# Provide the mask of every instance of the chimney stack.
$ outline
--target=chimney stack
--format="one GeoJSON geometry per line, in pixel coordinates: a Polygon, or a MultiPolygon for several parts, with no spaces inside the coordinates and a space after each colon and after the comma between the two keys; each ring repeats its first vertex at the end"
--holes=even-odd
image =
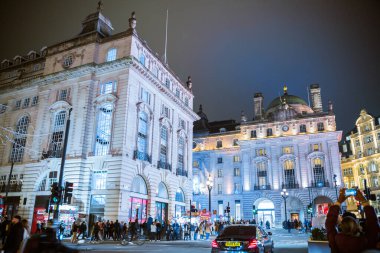
{"type": "Polygon", "coordinates": [[[311,83],[309,92],[310,92],[311,103],[311,107],[313,111],[317,113],[322,112],[323,112],[322,100],[321,97],[321,88],[320,90],[319,84],[312,84],[311,83]]]}
{"type": "Polygon", "coordinates": [[[254,102],[254,120],[259,120],[264,118],[264,114],[263,101],[264,97],[263,97],[262,93],[255,93],[254,96],[253,100],[254,102]]]}

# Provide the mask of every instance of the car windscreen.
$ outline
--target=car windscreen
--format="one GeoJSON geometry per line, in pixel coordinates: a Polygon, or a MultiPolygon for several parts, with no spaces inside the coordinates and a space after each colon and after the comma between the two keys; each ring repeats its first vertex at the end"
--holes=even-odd
{"type": "Polygon", "coordinates": [[[236,236],[255,236],[256,234],[256,227],[254,226],[229,226],[225,228],[224,228],[220,235],[220,237],[224,237],[233,235],[236,236]]]}

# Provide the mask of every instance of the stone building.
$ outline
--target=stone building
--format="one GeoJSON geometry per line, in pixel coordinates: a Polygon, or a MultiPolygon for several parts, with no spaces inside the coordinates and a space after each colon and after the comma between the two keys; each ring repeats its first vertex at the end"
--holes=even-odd
{"type": "Polygon", "coordinates": [[[236,220],[242,219],[249,220],[254,218],[258,221],[269,221],[273,224],[279,225],[286,219],[295,219],[303,221],[311,218],[307,214],[307,205],[312,204],[314,216],[325,215],[327,208],[327,204],[336,200],[336,191],[335,186],[339,186],[341,181],[340,157],[338,143],[341,138],[341,131],[337,131],[332,103],[330,101],[327,112],[323,111],[320,86],[314,83],[310,88],[311,106],[299,97],[289,94],[285,85],[283,95],[272,100],[264,110],[264,96],[260,93],[256,93],[253,98],[254,108],[254,119],[249,121],[243,111],[240,123],[233,120],[214,122],[209,121],[201,106],[198,113],[201,119],[195,122],[194,129],[193,158],[193,175],[194,201],[197,208],[208,210],[209,197],[207,185],[212,181],[211,198],[211,211],[216,214],[216,218],[224,218],[226,206],[230,206],[230,217],[236,220]],[[286,200],[286,215],[285,212],[285,203],[281,193],[285,188],[289,195],[286,200]],[[258,210],[257,215],[253,215],[253,209],[258,210]]]}
{"type": "MultiPolygon", "coordinates": [[[[355,126],[351,132],[346,134],[341,143],[342,161],[341,161],[344,186],[347,188],[352,188],[357,187],[362,190],[364,190],[366,185],[377,198],[380,198],[379,176],[380,176],[379,168],[380,164],[380,116],[376,117],[373,116],[363,109],[355,123],[355,126]]],[[[357,203],[352,197],[348,201],[348,210],[353,211],[357,211],[357,203]]],[[[371,204],[375,207],[377,212],[379,212],[379,206],[377,201],[371,201],[371,204]]]]}
{"type": "Polygon", "coordinates": [[[83,20],[81,33],[73,38],[25,55],[2,61],[0,71],[0,139],[0,185],[3,196],[10,177],[9,194],[5,204],[8,216],[17,213],[33,222],[33,227],[37,220],[46,220],[49,208],[50,185],[58,180],[67,121],[71,113],[71,119],[63,181],[74,183],[73,197],[70,205],[62,205],[60,218],[69,223],[75,218],[86,218],[90,223],[103,218],[124,221],[138,217],[140,222],[145,220],[149,215],[160,220],[167,220],[183,214],[192,196],[191,170],[192,156],[193,122],[200,118],[192,111],[193,103],[192,84],[190,79],[184,84],[168,66],[158,58],[136,32],[137,21],[133,12],[129,20],[129,28],[125,31],[112,35],[113,28],[109,19],[103,15],[102,6],[83,20]],[[12,162],[15,166],[10,174],[12,162]]]}

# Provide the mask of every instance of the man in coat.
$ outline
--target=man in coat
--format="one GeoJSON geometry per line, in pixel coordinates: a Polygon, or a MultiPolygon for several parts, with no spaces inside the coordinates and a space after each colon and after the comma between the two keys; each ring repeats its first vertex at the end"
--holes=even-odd
{"type": "Polygon", "coordinates": [[[18,250],[23,239],[23,235],[24,231],[23,227],[21,223],[21,217],[17,215],[12,218],[12,223],[4,246],[3,249],[5,253],[17,253],[18,250]]]}

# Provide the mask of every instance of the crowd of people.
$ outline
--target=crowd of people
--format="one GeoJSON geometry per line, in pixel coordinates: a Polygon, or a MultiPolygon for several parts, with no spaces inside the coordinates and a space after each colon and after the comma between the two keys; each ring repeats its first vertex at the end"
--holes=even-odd
{"type": "Polygon", "coordinates": [[[329,245],[332,253],[344,253],[375,252],[379,252],[380,248],[379,236],[380,232],[379,222],[374,209],[369,203],[369,202],[360,190],[356,190],[356,193],[354,197],[363,207],[363,211],[365,215],[365,219],[359,220],[354,213],[349,212],[345,212],[341,215],[340,205],[348,198],[345,193],[344,187],[340,192],[337,202],[330,206],[325,223],[329,245]]]}

